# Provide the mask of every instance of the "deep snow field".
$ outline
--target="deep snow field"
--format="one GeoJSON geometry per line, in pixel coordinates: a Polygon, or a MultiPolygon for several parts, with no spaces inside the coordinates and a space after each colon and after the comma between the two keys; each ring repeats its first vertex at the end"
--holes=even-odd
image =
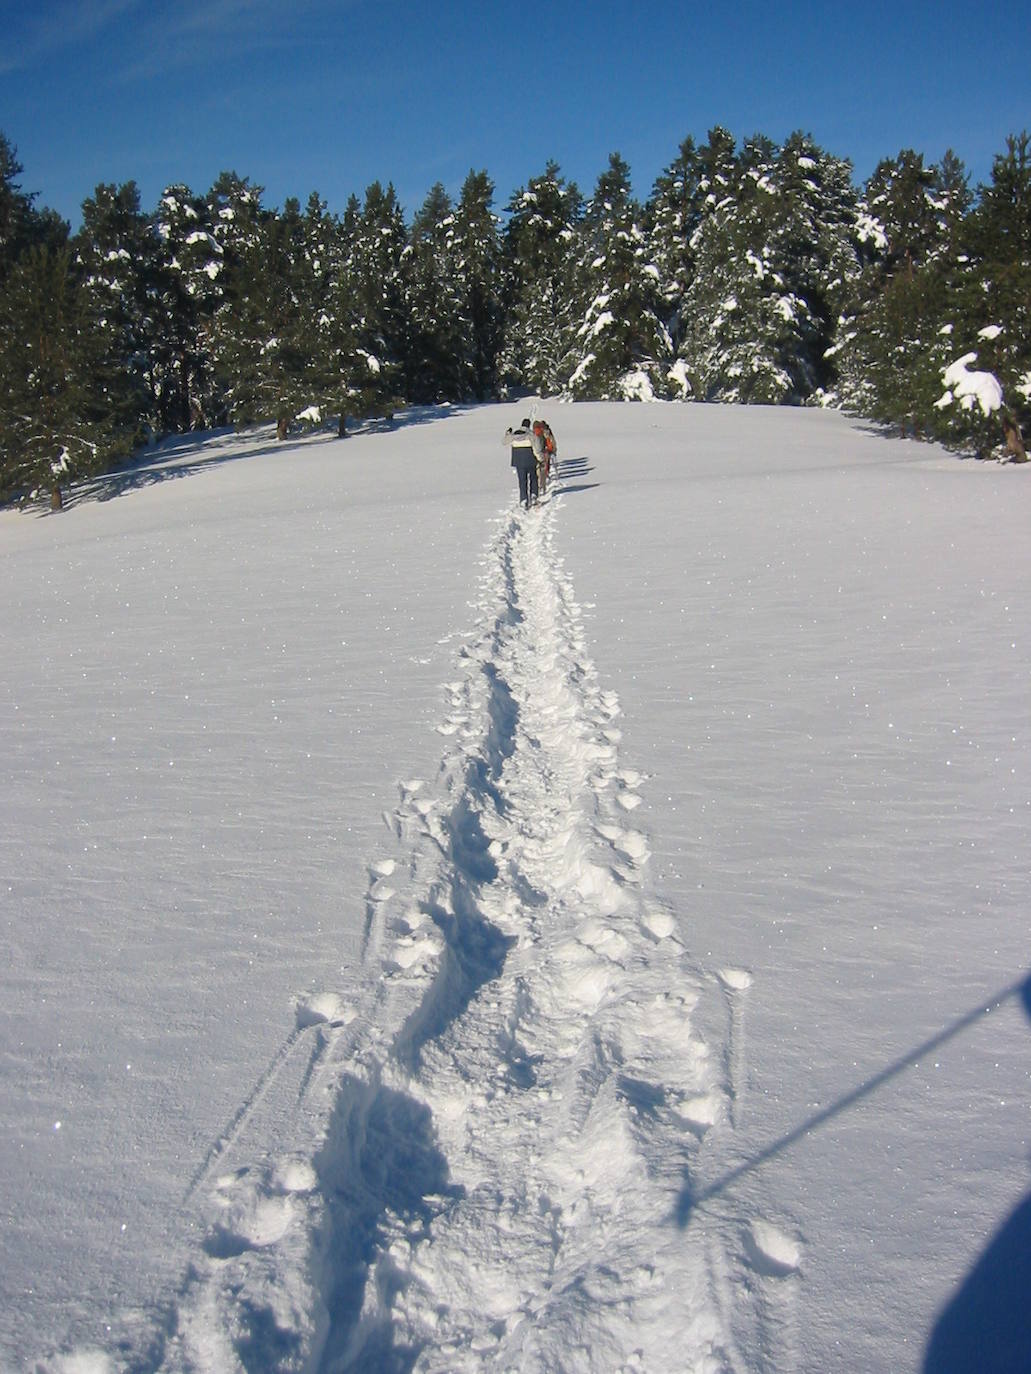
{"type": "Polygon", "coordinates": [[[501,434],[527,406],[419,411],[341,441],[324,432],[278,446],[267,430],[167,442],[132,469],[76,493],[62,515],[1,512],[0,888],[3,895],[0,1369],[75,1374],[139,1371],[690,1371],[694,1374],[878,1374],[1031,1368],[1029,865],[1031,470],[963,460],[825,412],[704,406],[544,404],[560,444],[561,476],[538,511],[520,512],[501,434]]]}

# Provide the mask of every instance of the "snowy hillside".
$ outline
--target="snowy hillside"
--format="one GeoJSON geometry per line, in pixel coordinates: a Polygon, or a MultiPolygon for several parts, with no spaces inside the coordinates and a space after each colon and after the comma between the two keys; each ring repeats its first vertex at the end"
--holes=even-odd
{"type": "Polygon", "coordinates": [[[1013,1368],[1004,1351],[1031,1352],[1026,1303],[1031,1052],[1027,871],[1031,530],[1027,471],[969,462],[814,411],[588,404],[548,408],[560,444],[561,478],[540,510],[520,513],[501,437],[513,407],[413,412],[395,430],[277,445],[267,431],[175,443],[51,517],[0,514],[4,934],[0,1170],[6,1248],[0,1291],[0,1367],[97,1374],[112,1370],[524,1371],[900,1371],[1013,1368]]]}

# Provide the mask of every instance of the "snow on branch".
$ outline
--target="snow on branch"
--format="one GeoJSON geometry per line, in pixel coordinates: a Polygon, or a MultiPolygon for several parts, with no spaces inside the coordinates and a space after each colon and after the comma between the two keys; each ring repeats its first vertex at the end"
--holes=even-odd
{"type": "Polygon", "coordinates": [[[970,371],[968,365],[977,361],[977,354],[972,352],[967,354],[943,370],[943,382],[946,388],[944,394],[934,405],[942,411],[955,402],[959,403],[962,409],[970,411],[977,405],[985,417],[1003,408],[1003,391],[998,379],[991,373],[983,371],[970,371]]]}

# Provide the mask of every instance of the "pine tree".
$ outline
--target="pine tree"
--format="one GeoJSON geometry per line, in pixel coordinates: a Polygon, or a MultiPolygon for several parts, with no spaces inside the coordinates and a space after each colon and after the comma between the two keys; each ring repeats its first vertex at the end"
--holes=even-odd
{"type": "MultiPolygon", "coordinates": [[[[650,256],[659,273],[659,290],[664,322],[669,333],[674,354],[678,353],[682,339],[682,314],[684,298],[695,276],[696,253],[694,239],[703,216],[702,165],[693,138],[688,137],[680,146],[678,156],[657,179],[650,198],[645,208],[645,222],[650,248],[650,256]]],[[[679,373],[679,385],[674,389],[686,395],[685,377],[679,373]]]]}
{"type": "Polygon", "coordinates": [[[784,310],[794,315],[792,335],[781,341],[783,367],[792,376],[792,399],[803,400],[826,393],[836,379],[828,354],[836,338],[838,321],[854,296],[862,265],[858,226],[858,201],[853,182],[851,165],[819,148],[807,134],[794,133],[777,154],[774,177],[777,199],[774,228],[766,249],[783,289],[784,310]]]}
{"type": "Polygon", "coordinates": [[[69,240],[69,226],[55,211],[45,208],[39,211],[35,207],[36,193],[24,193],[18,180],[24,170],[17,157],[17,150],[0,130],[0,287],[9,270],[24,252],[35,246],[58,250],[69,240]]]}
{"type": "Polygon", "coordinates": [[[233,300],[245,262],[260,254],[264,222],[270,214],[261,206],[262,188],[230,171],[222,171],[204,199],[203,221],[211,234],[202,266],[204,277],[193,297],[196,308],[197,349],[205,364],[210,380],[204,418],[209,425],[227,424],[231,418],[230,405],[225,388],[232,369],[225,350],[232,350],[233,300]]]}
{"type": "Polygon", "coordinates": [[[997,414],[983,416],[976,407],[944,406],[937,410],[939,434],[959,444],[969,440],[983,455],[991,452],[994,444],[1004,441],[1013,458],[1025,460],[1025,439],[1031,420],[1031,168],[1031,136],[1026,132],[1008,138],[1006,151],[994,158],[991,183],[981,187],[977,208],[964,220],[959,237],[961,251],[949,277],[949,362],[969,357],[970,366],[997,378],[1005,399],[997,414]]]}
{"type": "Polygon", "coordinates": [[[157,426],[157,385],[152,363],[157,339],[153,305],[159,277],[159,245],[148,217],[141,211],[139,193],[134,181],[118,187],[102,183],[82,205],[83,225],[73,244],[82,273],[88,309],[98,346],[109,360],[114,383],[109,399],[116,422],[142,439],[144,432],[157,426]]]}
{"type": "Polygon", "coordinates": [[[729,146],[723,138],[710,139],[718,159],[713,170],[702,179],[706,207],[691,242],[697,261],[693,279],[684,299],[680,359],[693,396],[702,400],[775,402],[787,398],[792,378],[781,366],[782,337],[792,332],[797,306],[787,295],[775,264],[766,250],[776,222],[775,151],[767,140],[754,139],[731,164],[729,146]]]}
{"type": "Polygon", "coordinates": [[[352,194],[335,236],[335,262],[324,303],[325,322],[323,343],[329,390],[338,405],[341,435],[346,433],[347,415],[391,414],[400,401],[405,369],[411,351],[408,308],[409,254],[407,232],[394,189],[375,182],[367,189],[364,203],[352,194]]]}
{"type": "Polygon", "coordinates": [[[237,424],[274,420],[280,440],[286,438],[291,422],[302,412],[322,411],[331,388],[319,320],[321,297],[316,284],[315,262],[308,250],[312,224],[301,215],[299,202],[292,197],[285,202],[282,214],[264,215],[258,236],[241,248],[227,281],[225,302],[218,315],[219,382],[224,390],[231,419],[237,424]]]}
{"type": "Polygon", "coordinates": [[[10,270],[31,242],[32,196],[23,192],[18,179],[24,170],[17,158],[16,150],[4,134],[0,131],[0,285],[2,285],[10,270]]]}
{"type": "Polygon", "coordinates": [[[155,332],[153,371],[160,429],[165,432],[182,432],[206,427],[220,418],[221,400],[214,387],[214,363],[208,344],[210,324],[220,293],[215,284],[222,270],[222,255],[205,201],[181,184],[166,188],[153,219],[161,247],[157,284],[154,292],[155,332]]]}
{"type": "Polygon", "coordinates": [[[649,399],[666,393],[671,350],[669,337],[661,320],[659,272],[650,259],[648,240],[642,229],[642,210],[631,194],[629,168],[617,152],[611,155],[608,169],[600,177],[584,218],[577,283],[582,322],[577,332],[577,358],[566,382],[573,396],[603,399],[649,399]]]}
{"type": "Polygon", "coordinates": [[[529,390],[546,395],[560,391],[568,376],[577,320],[574,290],[579,230],[584,205],[576,183],[566,183],[556,163],[548,162],[544,174],[530,180],[527,186],[515,192],[508,206],[509,218],[504,237],[502,304],[504,323],[498,373],[501,386],[529,390]]]}
{"type": "Polygon", "coordinates": [[[464,183],[455,213],[452,241],[454,260],[453,269],[459,309],[460,341],[462,347],[461,396],[471,395],[485,401],[496,390],[498,356],[501,344],[502,313],[502,266],[497,217],[492,210],[494,187],[485,171],[470,171],[464,183]]]}
{"type": "Polygon", "coordinates": [[[466,379],[464,375],[461,307],[456,269],[455,230],[456,221],[453,204],[443,185],[437,182],[413,219],[406,277],[409,334],[405,362],[405,393],[412,402],[429,403],[461,397],[466,379]]]}
{"type": "Polygon", "coordinates": [[[849,165],[819,149],[807,134],[795,133],[779,148],[761,134],[747,141],[732,166],[728,143],[720,136],[712,141],[720,172],[705,179],[712,188],[693,241],[697,260],[695,275],[684,300],[681,357],[682,368],[699,398],[767,403],[802,402],[823,394],[831,374],[827,354],[834,340],[840,311],[859,268],[856,234],[856,206],[849,165]]]}
{"type": "Polygon", "coordinates": [[[78,275],[72,249],[34,246],[22,254],[10,270],[0,300],[0,375],[6,379],[0,394],[0,499],[32,495],[37,487],[50,491],[52,507],[61,507],[61,487],[75,477],[96,472],[131,449],[131,434],[119,421],[119,406],[111,402],[116,390],[116,372],[90,317],[88,298],[78,275]]]}
{"type": "Polygon", "coordinates": [[[953,288],[949,283],[960,267],[959,231],[971,199],[961,162],[949,151],[940,165],[925,165],[921,155],[904,149],[896,158],[881,160],[858,205],[856,221],[861,266],[849,303],[843,311],[833,352],[838,372],[837,395],[847,407],[917,433],[937,431],[934,402],[941,393],[941,370],[949,360],[953,288]]]}

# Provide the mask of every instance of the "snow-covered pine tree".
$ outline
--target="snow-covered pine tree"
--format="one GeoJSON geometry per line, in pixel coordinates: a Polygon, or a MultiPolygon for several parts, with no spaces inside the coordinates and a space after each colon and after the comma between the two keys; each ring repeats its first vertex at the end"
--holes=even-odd
{"type": "Polygon", "coordinates": [[[631,193],[629,168],[617,152],[612,154],[586,210],[580,237],[580,257],[576,280],[581,322],[576,334],[575,357],[565,385],[574,397],[605,399],[651,399],[668,393],[668,371],[672,361],[670,339],[662,320],[659,273],[650,256],[650,245],[642,227],[643,212],[631,193]]]}
{"type": "Polygon", "coordinates": [[[405,362],[405,394],[410,401],[428,403],[457,398],[462,395],[464,345],[454,239],[456,221],[452,200],[441,183],[435,184],[412,220],[407,275],[408,339],[405,362]]]}
{"type": "Polygon", "coordinates": [[[306,251],[306,227],[297,199],[288,198],[281,214],[264,215],[257,240],[242,249],[227,284],[225,304],[219,313],[219,380],[225,392],[231,418],[238,423],[274,419],[279,438],[285,438],[292,420],[302,411],[323,403],[326,388],[324,352],[319,348],[315,313],[318,308],[311,260],[306,251]]]}
{"type": "Polygon", "coordinates": [[[947,153],[941,165],[925,165],[922,155],[905,149],[895,158],[881,161],[866,186],[857,217],[857,230],[863,242],[863,267],[855,285],[852,305],[843,314],[834,351],[840,400],[849,407],[917,433],[937,431],[934,404],[941,393],[941,369],[950,361],[952,329],[949,281],[961,267],[958,236],[970,199],[965,172],[953,154],[947,153]]]}
{"type": "Polygon", "coordinates": [[[950,441],[971,444],[984,454],[1003,442],[1011,457],[1024,462],[1031,423],[1031,134],[1007,137],[1005,152],[995,156],[990,184],[981,186],[977,207],[964,220],[958,235],[960,250],[954,257],[948,279],[950,363],[968,358],[968,368],[995,377],[1002,391],[998,410],[986,416],[978,403],[939,405],[935,411],[950,441]]]}
{"type": "Polygon", "coordinates": [[[334,355],[340,387],[345,399],[341,414],[364,415],[392,409],[401,397],[408,343],[407,278],[409,256],[407,228],[393,186],[373,182],[367,189],[363,204],[351,196],[343,221],[344,255],[334,308],[334,355]]]}
{"type": "Polygon", "coordinates": [[[82,205],[83,225],[74,242],[96,341],[108,363],[103,383],[116,423],[141,439],[147,429],[153,432],[158,426],[157,379],[154,374],[155,346],[157,342],[154,300],[160,280],[160,248],[150,218],[141,211],[139,192],[134,181],[119,187],[102,183],[82,205]]]}
{"type": "MultiPolygon", "coordinates": [[[[650,247],[650,257],[659,272],[659,290],[664,320],[675,356],[679,352],[682,336],[682,314],[684,298],[694,278],[696,254],[693,245],[695,233],[704,215],[703,168],[694,140],[689,136],[680,146],[678,156],[657,179],[645,208],[645,225],[650,247]]],[[[689,393],[686,376],[681,366],[671,378],[673,396],[684,397],[689,393]]]]}
{"type": "Polygon", "coordinates": [[[768,403],[805,402],[824,386],[829,376],[825,355],[831,344],[840,308],[858,268],[855,234],[855,201],[849,165],[819,149],[806,134],[796,133],[779,149],[764,135],[749,139],[732,165],[726,140],[718,138],[719,172],[708,181],[707,210],[693,238],[697,267],[683,306],[682,367],[700,398],[768,403]]]}
{"type": "Polygon", "coordinates": [[[575,183],[566,183],[556,163],[548,162],[545,172],[514,193],[508,205],[509,217],[504,236],[503,336],[498,366],[499,380],[503,386],[548,395],[560,390],[569,372],[568,360],[575,342],[576,316],[574,288],[579,228],[583,209],[582,198],[575,183]]]}
{"type": "Polygon", "coordinates": [[[231,296],[245,257],[260,245],[263,222],[268,213],[261,205],[262,188],[230,171],[222,171],[205,198],[205,223],[211,227],[210,256],[204,267],[207,282],[204,289],[204,307],[198,317],[198,339],[200,351],[207,360],[215,380],[204,418],[210,424],[226,423],[231,418],[229,404],[224,390],[232,370],[225,350],[232,347],[232,309],[231,296]]]}
{"type": "Polygon", "coordinates": [[[793,313],[794,337],[781,340],[783,365],[793,378],[793,398],[801,401],[828,393],[835,373],[827,355],[835,342],[838,321],[854,295],[862,264],[858,224],[858,201],[850,164],[818,147],[809,135],[797,131],[788,138],[777,155],[773,178],[778,195],[774,226],[766,251],[784,290],[775,305],[778,311],[793,313]]]}
{"type": "Polygon", "coordinates": [[[746,143],[739,158],[722,130],[712,132],[700,189],[705,193],[704,212],[690,243],[695,257],[695,274],[683,301],[680,361],[692,395],[703,400],[776,402],[789,397],[793,379],[782,363],[783,344],[794,335],[797,308],[787,295],[785,284],[766,250],[776,224],[778,192],[775,184],[776,150],[770,140],[757,136],[746,143]]]}
{"type": "Polygon", "coordinates": [[[454,279],[459,309],[461,336],[461,378],[459,398],[469,395],[484,401],[495,393],[497,381],[497,362],[501,338],[501,310],[502,268],[497,216],[493,212],[494,185],[485,171],[470,171],[463,185],[455,212],[452,238],[454,279]]]}
{"type": "Polygon", "coordinates": [[[221,271],[222,250],[215,237],[205,201],[182,184],[166,188],[153,219],[161,245],[160,264],[154,297],[155,325],[153,372],[160,430],[167,432],[180,432],[207,427],[221,406],[214,388],[213,361],[207,348],[206,333],[219,294],[214,285],[221,271]]]}
{"type": "Polygon", "coordinates": [[[354,248],[361,223],[362,204],[353,193],[349,198],[343,218],[336,223],[332,246],[332,267],[326,283],[326,295],[320,320],[327,369],[331,411],[339,414],[338,431],[342,438],[347,432],[348,410],[352,415],[364,413],[365,398],[373,396],[378,380],[379,361],[363,349],[359,338],[362,321],[360,300],[352,281],[354,248]]]}
{"type": "Polygon", "coordinates": [[[99,471],[130,450],[133,431],[124,421],[124,410],[113,401],[115,383],[105,338],[96,331],[74,253],[69,245],[57,248],[36,245],[23,252],[9,270],[0,301],[0,499],[29,496],[38,488],[50,493],[53,508],[61,507],[61,487],[75,477],[99,471]]]}
{"type": "Polygon", "coordinates": [[[702,399],[720,392],[716,381],[722,365],[712,332],[714,321],[718,330],[739,304],[731,284],[740,274],[726,255],[733,241],[742,236],[734,224],[737,193],[741,175],[734,137],[724,128],[716,125],[698,150],[682,145],[681,165],[672,182],[683,181],[670,213],[661,200],[651,214],[656,226],[652,239],[662,265],[661,288],[668,307],[676,306],[671,321],[676,352],[669,374],[672,395],[702,399]],[[678,219],[683,219],[684,242],[680,246],[670,234],[678,219]],[[655,234],[665,219],[665,236],[655,234]],[[679,278],[668,279],[668,272],[679,270],[679,278]]]}

